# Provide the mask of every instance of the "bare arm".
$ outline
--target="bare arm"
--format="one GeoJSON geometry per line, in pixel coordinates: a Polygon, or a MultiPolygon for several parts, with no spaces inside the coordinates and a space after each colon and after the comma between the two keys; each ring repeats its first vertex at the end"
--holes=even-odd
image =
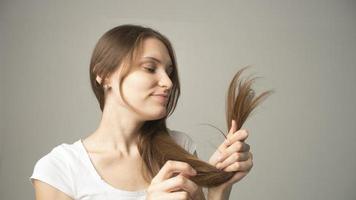
{"type": "Polygon", "coordinates": [[[48,184],[39,180],[35,179],[34,178],[33,182],[35,193],[36,200],[47,200],[49,199],[54,200],[73,200],[73,199],[64,193],[48,184]]]}

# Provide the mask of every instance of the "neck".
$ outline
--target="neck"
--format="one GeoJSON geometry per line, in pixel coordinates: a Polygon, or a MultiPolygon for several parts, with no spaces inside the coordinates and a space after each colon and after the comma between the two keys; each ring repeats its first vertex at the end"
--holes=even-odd
{"type": "Polygon", "coordinates": [[[92,140],[95,143],[96,149],[100,149],[100,151],[111,152],[119,152],[122,156],[127,157],[133,156],[138,154],[137,143],[139,132],[140,127],[143,125],[144,121],[140,121],[134,113],[122,108],[115,106],[111,106],[108,104],[104,108],[100,124],[97,130],[90,136],[92,140]]]}

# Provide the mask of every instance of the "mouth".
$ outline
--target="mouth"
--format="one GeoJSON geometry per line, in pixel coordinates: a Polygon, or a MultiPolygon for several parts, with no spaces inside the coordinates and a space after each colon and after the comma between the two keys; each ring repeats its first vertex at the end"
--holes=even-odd
{"type": "Polygon", "coordinates": [[[166,95],[152,95],[157,101],[163,104],[167,103],[168,99],[168,96],[166,95]]]}

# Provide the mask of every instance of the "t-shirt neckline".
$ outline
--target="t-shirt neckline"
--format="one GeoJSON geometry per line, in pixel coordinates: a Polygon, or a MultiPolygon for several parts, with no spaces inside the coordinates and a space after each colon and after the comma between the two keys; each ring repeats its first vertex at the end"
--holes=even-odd
{"type": "Polygon", "coordinates": [[[81,138],[76,142],[85,158],[85,161],[91,172],[96,178],[99,181],[108,188],[117,192],[123,193],[123,194],[131,196],[141,196],[146,195],[146,190],[130,191],[117,188],[106,182],[99,174],[94,166],[86,149],[81,138]]]}

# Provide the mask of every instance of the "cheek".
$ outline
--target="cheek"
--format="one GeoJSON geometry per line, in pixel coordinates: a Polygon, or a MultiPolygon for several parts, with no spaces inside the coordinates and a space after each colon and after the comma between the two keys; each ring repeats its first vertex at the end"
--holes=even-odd
{"type": "Polygon", "coordinates": [[[133,101],[134,99],[138,101],[144,100],[144,98],[147,98],[153,92],[154,82],[153,80],[148,78],[149,77],[141,76],[130,76],[132,77],[128,77],[124,80],[123,87],[123,92],[126,98],[132,98],[133,101]]]}

